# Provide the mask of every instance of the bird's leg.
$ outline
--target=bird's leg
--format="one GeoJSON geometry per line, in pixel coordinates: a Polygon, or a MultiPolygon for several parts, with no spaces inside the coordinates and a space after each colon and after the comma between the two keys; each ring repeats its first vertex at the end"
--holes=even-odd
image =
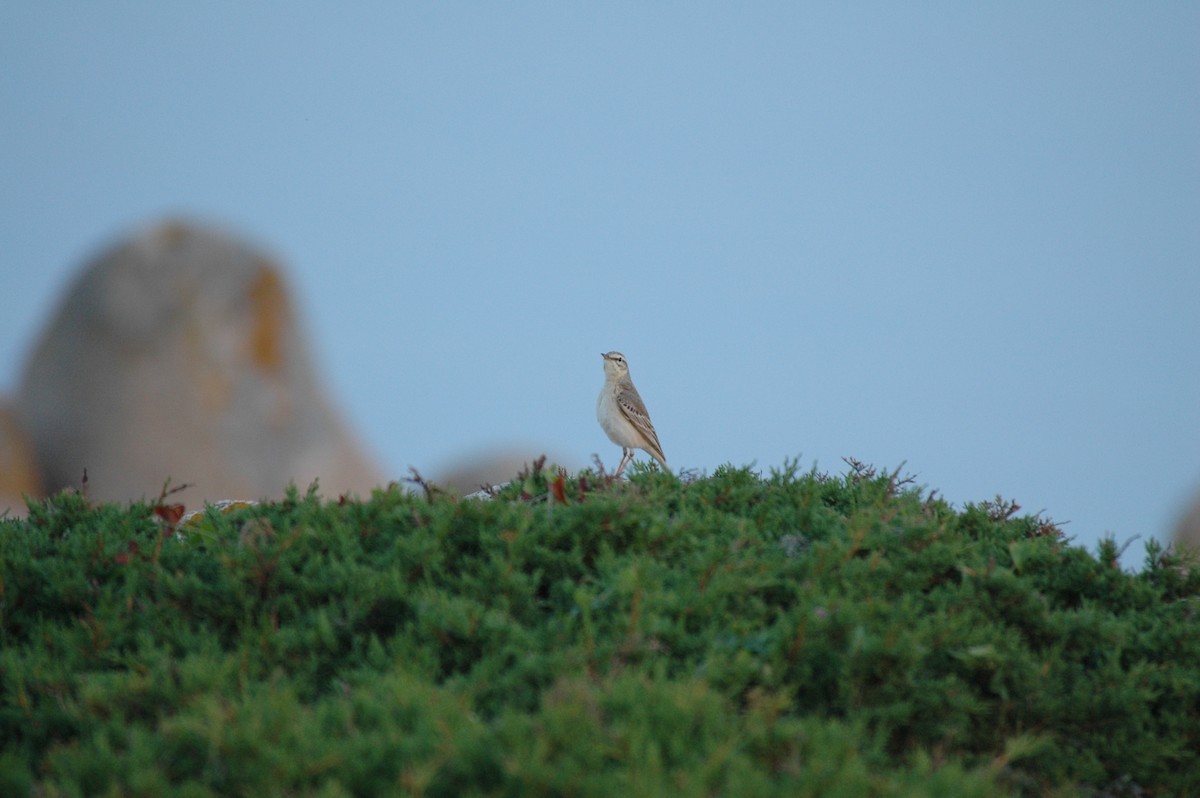
{"type": "Polygon", "coordinates": [[[632,458],[632,450],[623,447],[622,452],[622,458],[614,476],[618,478],[622,475],[623,471],[632,458]]]}

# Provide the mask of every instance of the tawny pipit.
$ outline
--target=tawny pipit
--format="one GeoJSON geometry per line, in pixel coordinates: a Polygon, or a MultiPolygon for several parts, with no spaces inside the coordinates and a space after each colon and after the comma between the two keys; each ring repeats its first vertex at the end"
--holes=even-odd
{"type": "Polygon", "coordinates": [[[653,425],[643,402],[632,382],[627,362],[621,353],[614,351],[601,354],[604,359],[605,382],[597,402],[597,419],[612,442],[622,447],[622,458],[614,476],[620,476],[634,455],[634,450],[640,448],[655,458],[666,469],[667,463],[653,425]]]}

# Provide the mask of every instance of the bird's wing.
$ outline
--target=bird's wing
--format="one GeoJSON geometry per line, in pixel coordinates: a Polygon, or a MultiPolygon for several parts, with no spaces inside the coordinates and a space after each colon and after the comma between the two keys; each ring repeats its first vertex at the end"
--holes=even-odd
{"type": "Polygon", "coordinates": [[[641,397],[632,385],[628,385],[617,393],[617,402],[626,417],[647,442],[647,450],[666,467],[665,456],[653,425],[641,397]]]}

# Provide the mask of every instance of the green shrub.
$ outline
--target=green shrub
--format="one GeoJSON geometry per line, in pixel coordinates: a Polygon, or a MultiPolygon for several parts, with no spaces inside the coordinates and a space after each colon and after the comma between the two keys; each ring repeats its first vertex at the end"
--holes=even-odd
{"type": "Polygon", "coordinates": [[[1106,540],[1094,556],[1069,544],[1052,524],[999,500],[957,510],[892,475],[854,464],[843,478],[785,468],[764,477],[746,469],[722,468],[710,477],[684,479],[636,466],[631,480],[616,482],[588,470],[569,478],[536,469],[488,502],[381,489],[367,501],[321,502],[312,493],[225,514],[212,510],[178,530],[161,504],[95,505],[69,493],[32,507],[27,520],[0,522],[0,795],[430,795],[1135,796],[1200,795],[1200,569],[1150,543],[1144,570],[1131,574],[1117,568],[1117,547],[1106,540]]]}

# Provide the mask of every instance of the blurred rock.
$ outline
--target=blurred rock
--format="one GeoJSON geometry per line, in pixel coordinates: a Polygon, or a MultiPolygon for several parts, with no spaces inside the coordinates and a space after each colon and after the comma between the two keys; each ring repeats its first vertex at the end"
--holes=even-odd
{"type": "MultiPolygon", "coordinates": [[[[531,447],[527,449],[514,448],[482,453],[464,458],[432,480],[435,485],[461,495],[471,494],[483,488],[503,484],[517,477],[542,455],[541,451],[531,447]]],[[[545,463],[546,468],[564,461],[547,457],[545,463]]]]}
{"type": "Polygon", "coordinates": [[[9,518],[22,517],[26,514],[25,496],[36,498],[41,495],[41,488],[32,448],[16,420],[7,402],[0,402],[0,518],[6,514],[9,518]]]}
{"type": "Polygon", "coordinates": [[[90,263],[70,288],[28,362],[17,402],[17,416],[34,449],[46,491],[78,485],[86,467],[90,497],[106,501],[157,497],[166,480],[195,486],[179,495],[186,503],[227,498],[277,498],[291,481],[303,489],[317,477],[326,496],[350,491],[363,496],[383,479],[332,408],[318,379],[279,266],[264,253],[214,230],[170,220],[131,237],[90,263]]]}
{"type": "Polygon", "coordinates": [[[1200,551],[1200,493],[1197,493],[1180,520],[1175,530],[1174,541],[1177,546],[1186,546],[1200,551]]]}

